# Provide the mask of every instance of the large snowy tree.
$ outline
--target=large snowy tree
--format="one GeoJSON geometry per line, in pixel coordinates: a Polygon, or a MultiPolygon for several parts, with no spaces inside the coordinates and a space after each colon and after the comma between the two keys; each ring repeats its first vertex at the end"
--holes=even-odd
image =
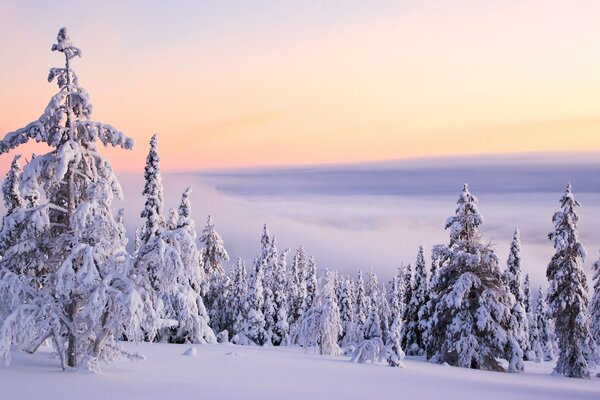
{"type": "Polygon", "coordinates": [[[476,198],[472,196],[466,184],[459,198],[455,215],[447,220],[446,227],[450,232],[449,257],[446,263],[440,268],[437,283],[433,289],[436,293],[432,306],[433,312],[430,335],[427,347],[427,357],[441,363],[446,362],[451,365],[469,368],[503,371],[497,359],[503,358],[509,361],[509,371],[519,371],[523,370],[522,353],[510,320],[514,299],[502,281],[497,257],[489,244],[484,243],[479,232],[483,219],[479,213],[476,198]]]}
{"type": "Polygon", "coordinates": [[[25,257],[20,272],[2,268],[0,286],[11,286],[12,298],[19,299],[0,327],[0,354],[8,359],[13,345],[33,352],[49,337],[52,341],[63,366],[97,368],[99,362],[109,361],[122,355],[133,356],[122,348],[117,340],[124,335],[131,339],[141,339],[141,322],[156,323],[156,319],[147,317],[153,310],[131,275],[130,258],[126,251],[121,221],[113,216],[112,199],[122,197],[121,189],[108,161],[98,152],[97,143],[130,150],[134,142],[112,126],[91,120],[92,107],[87,92],[79,85],[77,76],[71,67],[72,60],[82,52],[70,42],[66,29],[62,28],[52,49],[65,55],[65,67],[50,69],[49,81],[57,81],[59,91],[52,98],[41,117],[23,128],[8,134],[0,143],[0,152],[5,153],[31,140],[47,144],[51,149],[47,154],[31,158],[20,175],[20,192],[26,203],[22,211],[24,226],[13,245],[5,251],[2,265],[25,253],[35,252],[37,257],[25,257]]]}
{"type": "Polygon", "coordinates": [[[140,235],[140,246],[146,243],[153,237],[157,236],[165,230],[165,223],[163,215],[163,191],[162,178],[160,172],[160,159],[157,149],[157,136],[156,134],[151,137],[150,144],[150,148],[146,160],[144,175],[145,184],[142,194],[145,199],[145,204],[144,209],[141,213],[141,217],[144,221],[144,225],[141,230],[140,235]]]}
{"type": "Polygon", "coordinates": [[[547,235],[553,243],[555,252],[548,266],[546,273],[549,282],[548,297],[549,305],[556,322],[556,334],[558,338],[559,356],[554,373],[570,377],[586,378],[590,377],[590,366],[594,363],[593,356],[594,344],[590,329],[590,321],[588,307],[588,290],[587,281],[582,265],[586,255],[585,250],[578,237],[578,226],[579,218],[576,208],[580,206],[579,202],[574,199],[570,182],[566,188],[564,195],[560,198],[561,210],[555,213],[553,217],[554,229],[547,235]]]}

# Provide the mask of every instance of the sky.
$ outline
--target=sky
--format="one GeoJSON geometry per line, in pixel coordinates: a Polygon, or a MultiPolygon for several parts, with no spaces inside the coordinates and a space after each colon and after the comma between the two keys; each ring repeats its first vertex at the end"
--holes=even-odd
{"type": "MultiPolygon", "coordinates": [[[[439,156],[508,153],[600,150],[598,98],[600,94],[600,23],[600,2],[587,0],[499,1],[284,1],[66,1],[0,1],[0,111],[0,130],[2,134],[23,126],[40,115],[57,86],[46,82],[48,68],[61,64],[61,57],[49,51],[60,27],[66,26],[74,43],[83,49],[83,57],[73,63],[82,84],[90,93],[96,119],[119,128],[136,141],[133,152],[111,150],[106,153],[118,171],[141,171],[151,134],[158,133],[163,170],[170,171],[285,165],[330,164],[439,156]]],[[[5,168],[10,157],[1,157],[0,170],[5,168]]],[[[41,151],[31,145],[21,151],[41,151]]]]}

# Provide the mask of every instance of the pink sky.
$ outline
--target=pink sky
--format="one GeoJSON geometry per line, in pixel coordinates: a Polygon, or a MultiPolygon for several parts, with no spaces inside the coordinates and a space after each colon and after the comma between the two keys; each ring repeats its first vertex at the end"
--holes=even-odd
{"type": "MultiPolygon", "coordinates": [[[[0,3],[0,72],[0,130],[2,134],[23,126],[39,116],[56,87],[45,80],[48,68],[60,64],[62,58],[48,51],[60,26],[68,26],[73,41],[83,49],[83,58],[74,63],[82,85],[91,93],[95,119],[112,124],[136,140],[134,152],[109,152],[116,170],[142,170],[150,134],[158,132],[163,169],[170,170],[289,164],[336,163],[441,155],[551,151],[600,150],[600,73],[600,23],[600,3],[585,1],[473,1],[444,2],[388,2],[330,1],[270,3],[254,1],[223,4],[207,2],[78,2],[73,1],[0,3]]],[[[3,168],[10,157],[1,157],[0,163],[3,168]]]]}

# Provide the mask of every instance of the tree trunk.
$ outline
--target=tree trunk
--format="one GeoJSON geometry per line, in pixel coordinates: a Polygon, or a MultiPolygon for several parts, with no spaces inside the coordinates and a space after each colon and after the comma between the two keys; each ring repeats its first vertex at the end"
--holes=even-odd
{"type": "Polygon", "coordinates": [[[78,306],[78,301],[74,298],[68,306],[68,317],[71,324],[69,331],[68,337],[67,358],[67,365],[70,367],[77,367],[76,348],[77,343],[74,330],[76,329],[74,322],[78,306]]]}

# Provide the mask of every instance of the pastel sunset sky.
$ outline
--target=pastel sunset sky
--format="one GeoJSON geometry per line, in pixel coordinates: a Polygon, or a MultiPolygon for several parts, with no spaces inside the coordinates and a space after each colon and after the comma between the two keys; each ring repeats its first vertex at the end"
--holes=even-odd
{"type": "MultiPolygon", "coordinates": [[[[158,132],[163,169],[178,170],[272,165],[340,163],[446,155],[558,151],[600,151],[600,2],[588,0],[498,1],[254,1],[14,1],[0,0],[0,135],[21,127],[40,115],[57,86],[46,82],[47,70],[63,61],[49,50],[61,25],[67,27],[74,43],[83,49],[83,57],[73,64],[95,107],[93,118],[114,125],[136,140],[134,152],[110,151],[108,155],[118,171],[142,170],[149,137],[158,132]]],[[[1,157],[2,170],[11,157],[1,157]]]]}

